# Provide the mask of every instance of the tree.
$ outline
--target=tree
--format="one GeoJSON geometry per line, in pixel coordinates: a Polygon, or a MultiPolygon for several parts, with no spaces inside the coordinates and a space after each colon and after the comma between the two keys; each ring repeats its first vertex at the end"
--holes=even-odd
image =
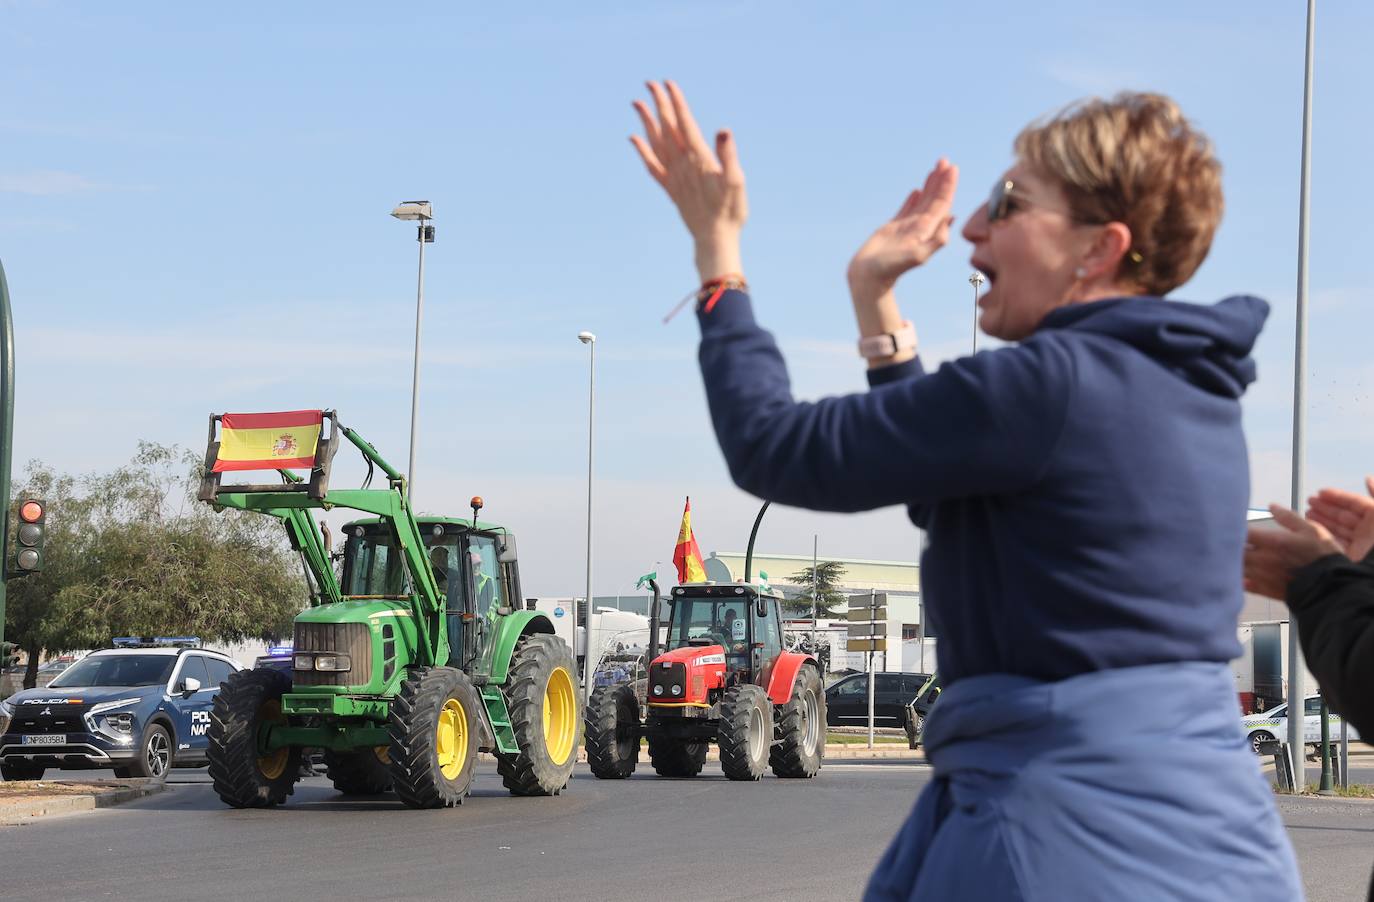
{"type": "MultiPolygon", "coordinates": [[[[837,589],[847,569],[838,561],[822,561],[817,564],[814,577],[817,617],[834,617],[834,607],[846,605],[846,596],[837,589]]],[[[788,580],[800,588],[800,593],[785,602],[787,612],[807,616],[811,616],[813,591],[813,568],[807,567],[791,575],[788,580]]]]}
{"type": "Polygon", "coordinates": [[[234,641],[283,635],[306,597],[302,575],[287,546],[285,533],[275,518],[230,511],[219,513],[194,498],[202,464],[196,455],[175,448],[142,442],[132,462],[109,473],[78,478],[58,474],[35,461],[29,465],[18,499],[26,493],[45,498],[48,510],[43,571],[9,583],[6,632],[29,656],[25,685],[34,686],[41,654],[101,646],[117,635],[197,635],[207,640],[234,641]]]}

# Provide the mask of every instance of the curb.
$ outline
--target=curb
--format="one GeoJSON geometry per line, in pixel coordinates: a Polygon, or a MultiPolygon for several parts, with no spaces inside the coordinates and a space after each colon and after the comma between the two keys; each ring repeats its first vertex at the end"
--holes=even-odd
{"type": "MultiPolygon", "coordinates": [[[[896,748],[884,747],[892,744],[884,743],[872,749],[862,746],[842,744],[829,744],[825,745],[824,760],[831,761],[850,759],[903,759],[918,763],[927,763],[922,749],[913,750],[903,746],[896,748]]],[[[719,761],[719,751],[716,745],[712,743],[707,752],[707,761],[719,761]]],[[[640,764],[650,764],[647,748],[642,746],[638,758],[640,764]]],[[[577,763],[587,763],[585,747],[579,747],[577,754],[577,763]]],[[[494,761],[495,757],[489,753],[480,753],[478,759],[484,761],[494,761]]]]}
{"type": "Polygon", "coordinates": [[[88,794],[68,795],[57,795],[7,803],[0,800],[0,827],[27,823],[44,816],[66,814],[110,807],[164,791],[167,783],[159,781],[141,785],[110,789],[88,794]]]}

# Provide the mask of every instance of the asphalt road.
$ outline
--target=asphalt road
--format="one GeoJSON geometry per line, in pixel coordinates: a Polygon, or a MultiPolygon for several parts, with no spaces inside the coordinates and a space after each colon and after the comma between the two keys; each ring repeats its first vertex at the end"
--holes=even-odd
{"type": "MultiPolygon", "coordinates": [[[[852,899],[930,772],[907,761],[832,761],[813,782],[766,779],[757,784],[729,783],[712,762],[696,780],[665,780],[644,772],[625,782],[597,781],[581,766],[567,792],[556,799],[516,799],[505,793],[491,763],[481,765],[472,796],[461,809],[412,812],[391,798],[343,801],[322,776],[304,780],[286,806],[268,811],[233,811],[221,806],[202,771],[175,771],[169,791],[119,808],[0,829],[0,899],[87,900],[114,899],[358,899],[607,900],[625,898],[852,899]]],[[[1281,798],[1277,801],[1300,860],[1310,902],[1363,900],[1374,859],[1374,802],[1281,798]]]]}

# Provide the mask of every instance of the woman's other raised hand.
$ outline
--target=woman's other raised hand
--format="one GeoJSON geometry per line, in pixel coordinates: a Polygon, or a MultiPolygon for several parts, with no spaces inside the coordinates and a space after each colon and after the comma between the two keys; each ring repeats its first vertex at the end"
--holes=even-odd
{"type": "Polygon", "coordinates": [[[647,83],[655,108],[638,99],[632,103],[642,122],[645,134],[630,137],[651,176],[666,190],[696,243],[696,263],[703,282],[729,274],[742,274],[738,238],[749,213],[744,178],[733,137],[727,129],[716,132],[714,152],[704,140],[682,92],[673,81],[647,83]]]}
{"type": "Polygon", "coordinates": [[[958,168],[942,157],[927,176],[924,186],[911,192],[895,216],[873,233],[851,260],[848,272],[849,280],[859,302],[859,294],[876,296],[890,290],[902,274],[920,265],[947,243],[953,219],[951,210],[958,179],[958,168]]]}

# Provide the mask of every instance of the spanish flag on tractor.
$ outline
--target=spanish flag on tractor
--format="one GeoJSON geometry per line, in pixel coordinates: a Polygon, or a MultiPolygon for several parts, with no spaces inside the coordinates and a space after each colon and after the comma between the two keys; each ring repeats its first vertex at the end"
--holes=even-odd
{"type": "Polygon", "coordinates": [[[677,570],[679,583],[693,583],[706,581],[703,559],[691,527],[691,517],[690,498],[687,498],[673,560],[677,570]]]}
{"type": "Polygon", "coordinates": [[[322,410],[301,410],[275,413],[224,414],[221,419],[220,447],[213,468],[214,472],[246,470],[313,469],[322,423],[322,410]]]}

